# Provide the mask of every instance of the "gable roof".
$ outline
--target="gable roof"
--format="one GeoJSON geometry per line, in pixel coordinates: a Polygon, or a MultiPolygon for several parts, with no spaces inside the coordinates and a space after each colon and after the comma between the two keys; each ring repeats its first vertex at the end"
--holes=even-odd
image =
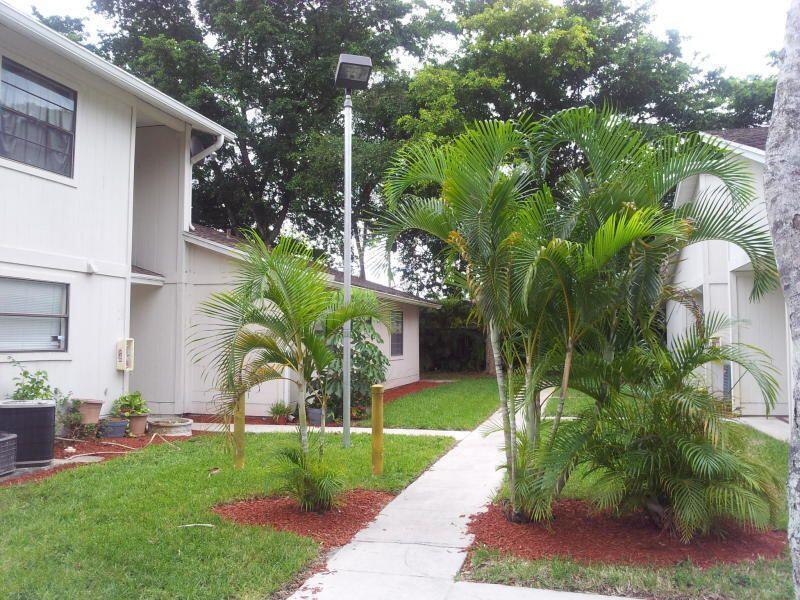
{"type": "MultiPolygon", "coordinates": [[[[212,250],[219,250],[226,249],[230,252],[237,252],[237,245],[243,242],[241,238],[228,232],[220,231],[203,225],[193,224],[191,231],[185,234],[188,239],[194,237],[211,243],[203,246],[212,250]],[[221,248],[214,247],[219,245],[221,248]]],[[[378,283],[356,276],[351,276],[352,286],[373,291],[382,296],[392,298],[416,305],[432,307],[439,307],[439,303],[419,297],[411,293],[378,283]]],[[[328,271],[336,284],[343,285],[344,277],[343,271],[329,268],[328,271]]]]}
{"type": "Polygon", "coordinates": [[[232,140],[236,137],[234,133],[167,95],[122,69],[105,60],[86,48],[51,29],[37,20],[14,9],[3,0],[0,0],[0,24],[36,42],[36,43],[88,71],[169,115],[190,124],[193,128],[232,140]]]}
{"type": "Polygon", "coordinates": [[[768,127],[754,127],[750,128],[741,128],[714,130],[703,132],[709,135],[720,138],[727,141],[764,151],[766,147],[766,143],[769,129],[768,127]]]}

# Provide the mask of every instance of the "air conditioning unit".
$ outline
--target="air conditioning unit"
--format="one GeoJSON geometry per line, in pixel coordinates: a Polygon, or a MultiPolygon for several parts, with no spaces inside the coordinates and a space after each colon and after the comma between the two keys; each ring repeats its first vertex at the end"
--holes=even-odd
{"type": "Polygon", "coordinates": [[[14,471],[16,467],[17,443],[17,435],[12,433],[8,433],[0,431],[0,476],[5,475],[14,471]]]}
{"type": "Polygon", "coordinates": [[[118,341],[116,347],[116,370],[127,372],[134,370],[134,338],[126,338],[118,341]]]}

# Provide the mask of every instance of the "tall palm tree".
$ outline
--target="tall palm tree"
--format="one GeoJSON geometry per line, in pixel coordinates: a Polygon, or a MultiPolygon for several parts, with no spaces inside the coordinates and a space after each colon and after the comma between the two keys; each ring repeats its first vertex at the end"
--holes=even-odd
{"type": "Polygon", "coordinates": [[[245,232],[246,242],[238,246],[243,254],[233,291],[214,293],[199,309],[209,319],[197,340],[200,355],[209,357],[211,366],[216,371],[216,382],[221,398],[221,411],[234,416],[234,467],[241,468],[244,463],[244,423],[246,395],[249,390],[268,381],[287,378],[297,387],[299,432],[302,451],[307,452],[309,447],[306,407],[307,388],[314,374],[323,372],[335,357],[326,342],[349,321],[363,316],[388,322],[386,309],[373,294],[356,289],[349,303],[344,303],[342,295],[330,287],[329,277],[321,258],[315,258],[308,246],[285,237],[270,251],[256,233],[245,232]]]}

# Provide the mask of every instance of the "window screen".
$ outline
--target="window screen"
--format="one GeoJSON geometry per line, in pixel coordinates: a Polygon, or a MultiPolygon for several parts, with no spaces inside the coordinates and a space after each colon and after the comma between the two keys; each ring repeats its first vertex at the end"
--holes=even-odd
{"type": "Polygon", "coordinates": [[[403,311],[392,311],[391,316],[391,356],[403,356],[403,311]]]}
{"type": "Polygon", "coordinates": [[[3,57],[0,78],[0,156],[72,178],[73,166],[76,98],[76,92],[3,57]]]}
{"type": "Polygon", "coordinates": [[[8,278],[0,278],[0,352],[66,351],[68,311],[68,284],[8,278]]]}

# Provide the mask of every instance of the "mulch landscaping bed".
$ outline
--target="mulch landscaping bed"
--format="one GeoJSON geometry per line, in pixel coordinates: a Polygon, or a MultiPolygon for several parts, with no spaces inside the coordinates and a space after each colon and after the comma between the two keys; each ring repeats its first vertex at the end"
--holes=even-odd
{"type": "MultiPolygon", "coordinates": [[[[186,413],[181,416],[189,418],[198,423],[214,423],[221,424],[222,422],[219,416],[212,414],[206,414],[186,413]]],[[[245,416],[245,424],[258,425],[269,425],[273,424],[271,417],[255,416],[245,416]]]]}
{"type": "Polygon", "coordinates": [[[724,539],[710,536],[687,545],[665,532],[658,531],[642,513],[617,518],[607,513],[594,513],[586,503],[575,500],[561,500],[553,506],[554,519],[549,525],[538,523],[514,524],[506,519],[501,507],[495,504],[490,505],[487,512],[473,515],[468,529],[475,537],[474,546],[482,545],[528,560],[559,557],[589,563],[665,566],[689,560],[696,566],[705,567],[720,563],[734,563],[762,558],[776,558],[782,556],[787,542],[786,533],[782,531],[756,533],[730,527],[724,539]]]}
{"type": "Polygon", "coordinates": [[[441,385],[444,382],[421,381],[416,382],[396,387],[385,391],[384,394],[384,404],[388,403],[400,397],[413,393],[441,385]]]}
{"type": "Polygon", "coordinates": [[[286,497],[267,497],[257,498],[219,505],[212,510],[224,518],[240,524],[270,526],[279,531],[286,531],[311,538],[320,543],[326,549],[343,546],[361,529],[374,519],[386,504],[395,497],[392,493],[381,491],[356,489],[344,493],[338,507],[326,513],[309,513],[301,511],[294,500],[286,497]]]}

